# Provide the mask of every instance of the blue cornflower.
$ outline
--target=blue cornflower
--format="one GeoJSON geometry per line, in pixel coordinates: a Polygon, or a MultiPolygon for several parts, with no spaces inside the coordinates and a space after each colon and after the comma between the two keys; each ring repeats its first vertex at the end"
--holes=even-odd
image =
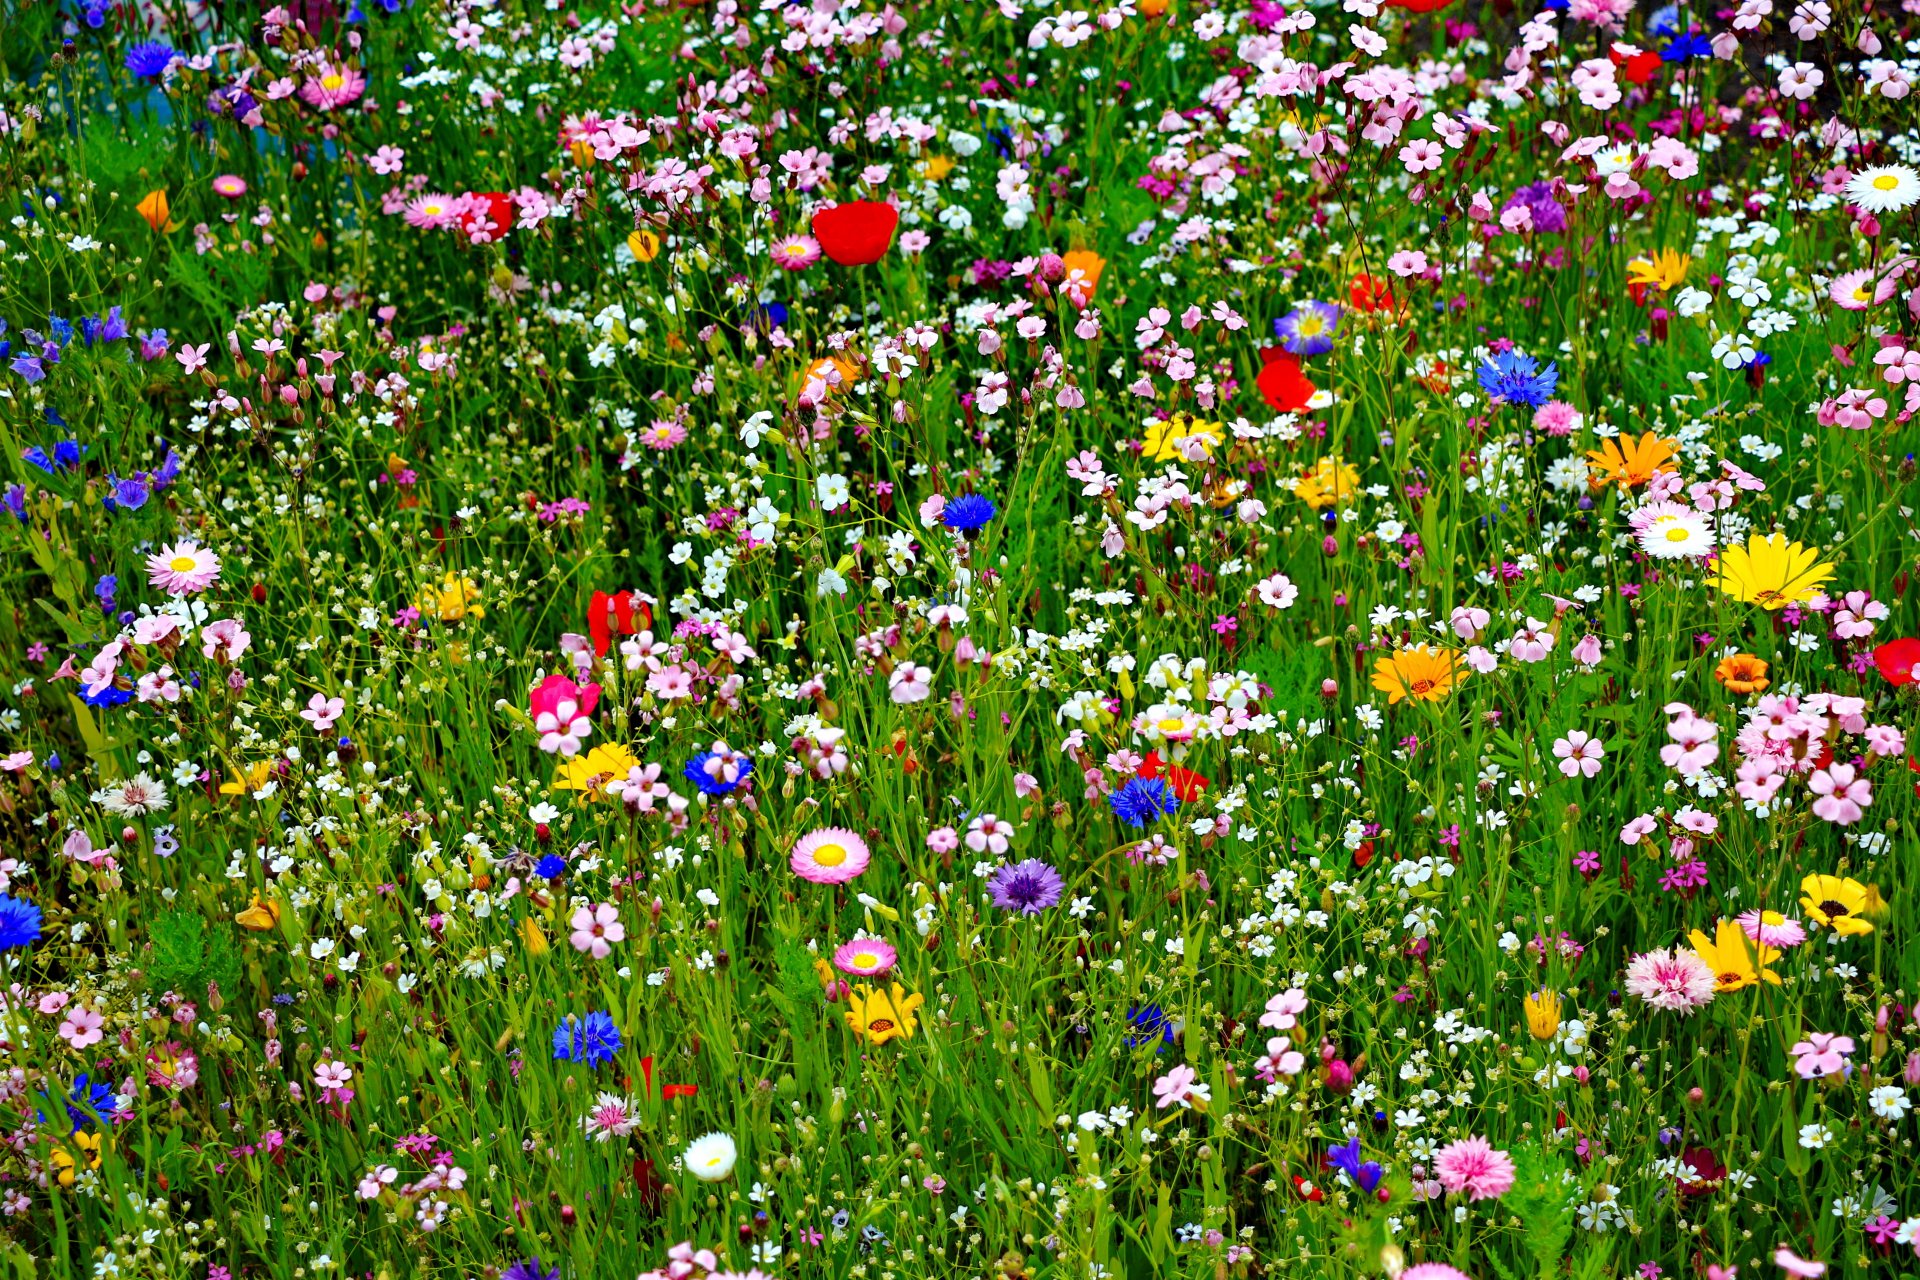
{"type": "Polygon", "coordinates": [[[75,467],[79,465],[88,449],[80,444],[76,440],[68,439],[57,443],[54,448],[53,459],[56,465],[65,468],[75,467]]]}
{"type": "Polygon", "coordinates": [[[1341,313],[1337,305],[1316,301],[1305,301],[1286,315],[1273,322],[1274,331],[1283,348],[1294,355],[1309,356],[1324,354],[1332,349],[1341,313]]]}
{"type": "Polygon", "coordinates": [[[560,1269],[557,1265],[550,1273],[545,1268],[540,1258],[535,1255],[523,1259],[502,1273],[501,1280],[560,1280],[560,1269]]]}
{"type": "Polygon", "coordinates": [[[71,322],[58,315],[50,313],[48,319],[51,340],[59,348],[64,348],[73,340],[74,328],[71,322]]]}
{"type": "Polygon", "coordinates": [[[30,946],[41,937],[42,915],[41,909],[36,903],[0,893],[0,951],[30,946]]]}
{"type": "Polygon", "coordinates": [[[151,78],[160,76],[176,55],[176,51],[164,42],[148,41],[133,45],[127,52],[124,59],[125,68],[136,77],[151,78]]]}
{"type": "Polygon", "coordinates": [[[1137,828],[1146,826],[1164,814],[1170,816],[1178,809],[1179,799],[1161,778],[1145,779],[1136,778],[1128,781],[1123,787],[1109,795],[1109,803],[1116,816],[1129,826],[1137,828]]]}
{"type": "Polygon", "coordinates": [[[46,473],[50,475],[55,473],[55,464],[43,448],[36,445],[22,449],[21,458],[46,473]]]}
{"type": "Polygon", "coordinates": [[[1130,1007],[1126,1019],[1136,1033],[1125,1037],[1125,1045],[1130,1048],[1157,1042],[1160,1049],[1174,1044],[1176,1039],[1175,1025],[1158,1003],[1130,1007]]]}
{"type": "Polygon", "coordinates": [[[985,526],[997,513],[997,508],[991,500],[976,494],[964,494],[944,504],[941,521],[947,528],[962,532],[973,532],[985,526]]]}
{"type": "Polygon", "coordinates": [[[1346,1172],[1350,1179],[1365,1193],[1371,1193],[1379,1184],[1383,1175],[1383,1169],[1376,1161],[1362,1161],[1360,1140],[1356,1135],[1344,1144],[1331,1147],[1327,1153],[1326,1159],[1330,1167],[1346,1172]]]}
{"type": "Polygon", "coordinates": [[[149,500],[150,490],[147,477],[143,474],[137,474],[124,480],[116,476],[108,476],[109,492],[102,501],[111,509],[138,510],[149,500]]]}
{"type": "Polygon", "coordinates": [[[1494,354],[1477,370],[1479,385],[1488,395],[1508,402],[1537,408],[1553,397],[1558,377],[1557,365],[1550,362],[1543,371],[1534,358],[1518,352],[1509,351],[1494,354]]]}
{"type": "Polygon", "coordinates": [[[570,1015],[558,1024],[553,1034],[553,1055],[556,1060],[582,1063],[590,1067],[596,1067],[610,1061],[622,1046],[621,1033],[608,1012],[595,1011],[587,1014],[584,1019],[576,1019],[570,1015]]]}
{"type": "Polygon", "coordinates": [[[92,1113],[104,1116],[113,1111],[114,1092],[109,1085],[92,1082],[88,1074],[82,1073],[76,1077],[70,1093],[67,1109],[76,1131],[92,1128],[92,1116],[82,1107],[89,1108],[92,1113]]]}
{"type": "Polygon", "coordinates": [[[735,781],[728,781],[707,770],[708,762],[718,758],[714,752],[701,752],[688,761],[683,770],[683,775],[704,794],[717,797],[729,794],[753,773],[751,759],[738,755],[732,756],[732,763],[736,771],[735,781]]]}
{"type": "Polygon", "coordinates": [[[1693,32],[1676,37],[1660,50],[1662,61],[1669,63],[1684,62],[1691,59],[1712,57],[1712,43],[1701,33],[1693,32]]]}
{"type": "Polygon", "coordinates": [[[81,690],[80,697],[88,706],[109,708],[123,705],[131,701],[134,695],[132,689],[110,684],[95,694],[81,690]]]}
{"type": "Polygon", "coordinates": [[[548,854],[541,858],[535,866],[534,874],[539,877],[551,880],[564,875],[567,869],[567,864],[564,858],[555,854],[548,854]]]}
{"type": "Polygon", "coordinates": [[[1678,33],[1679,10],[1677,5],[1669,4],[1655,10],[1648,20],[1648,29],[1651,34],[1671,36],[1678,33]]]}
{"type": "Polygon", "coordinates": [[[176,449],[169,447],[160,468],[150,476],[153,489],[163,489],[175,482],[182,470],[182,459],[176,449]]]}

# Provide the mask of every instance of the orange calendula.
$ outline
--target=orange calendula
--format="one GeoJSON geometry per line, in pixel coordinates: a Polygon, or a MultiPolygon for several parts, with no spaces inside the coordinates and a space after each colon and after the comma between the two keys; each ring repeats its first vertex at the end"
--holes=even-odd
{"type": "Polygon", "coordinates": [[[1761,692],[1770,686],[1768,663],[1755,655],[1746,653],[1736,653],[1722,660],[1715,668],[1714,676],[1729,692],[1742,695],[1761,692]]]}
{"type": "Polygon", "coordinates": [[[1587,456],[1595,473],[1591,486],[1597,489],[1610,482],[1628,491],[1648,484],[1656,474],[1673,469],[1677,441],[1660,437],[1656,432],[1648,431],[1637,440],[1624,436],[1604,441],[1599,448],[1588,451],[1587,456]]]}
{"type": "Polygon", "coordinates": [[[1422,644],[1396,650],[1392,655],[1379,659],[1375,664],[1371,681],[1372,687],[1387,694],[1390,705],[1408,699],[1432,702],[1442,701],[1450,694],[1458,674],[1458,656],[1451,651],[1422,644]]]}
{"type": "Polygon", "coordinates": [[[896,1038],[911,1039],[917,1028],[915,1012],[924,1002],[924,996],[918,993],[907,994],[901,984],[895,983],[887,991],[876,991],[864,984],[856,985],[848,997],[849,1011],[845,1015],[848,1026],[876,1047],[896,1038]]]}

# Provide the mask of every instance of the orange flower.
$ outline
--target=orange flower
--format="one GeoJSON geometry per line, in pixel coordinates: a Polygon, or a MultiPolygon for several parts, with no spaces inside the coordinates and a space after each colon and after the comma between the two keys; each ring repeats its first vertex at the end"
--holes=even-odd
{"type": "Polygon", "coordinates": [[[1387,694],[1391,705],[1409,698],[1431,702],[1443,700],[1451,692],[1457,676],[1457,659],[1455,653],[1423,644],[1396,650],[1390,657],[1383,657],[1376,662],[1371,681],[1372,687],[1387,694]]]}
{"type": "Polygon", "coordinates": [[[167,193],[163,188],[148,193],[136,206],[136,211],[148,224],[155,233],[163,233],[169,229],[170,213],[170,205],[167,193]]]}
{"type": "Polygon", "coordinates": [[[1599,449],[1588,451],[1587,456],[1598,476],[1589,482],[1596,491],[1612,481],[1623,489],[1630,490],[1645,485],[1657,474],[1671,469],[1677,442],[1648,431],[1637,440],[1624,436],[1604,441],[1599,449]]]}
{"type": "Polygon", "coordinates": [[[1764,691],[1770,684],[1768,663],[1754,655],[1745,653],[1738,653],[1728,657],[1719,663],[1714,672],[1714,676],[1729,692],[1742,695],[1764,691]]]}
{"type": "Polygon", "coordinates": [[[1074,248],[1061,257],[1067,273],[1062,286],[1076,306],[1084,309],[1092,300],[1107,261],[1092,250],[1074,248]]]}

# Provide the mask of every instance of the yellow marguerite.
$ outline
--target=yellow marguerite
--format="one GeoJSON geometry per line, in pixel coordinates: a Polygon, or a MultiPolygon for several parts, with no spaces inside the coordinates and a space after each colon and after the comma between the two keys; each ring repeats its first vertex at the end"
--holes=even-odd
{"type": "Polygon", "coordinates": [[[246,766],[244,771],[236,771],[231,779],[220,786],[219,793],[226,795],[248,795],[264,786],[271,777],[274,769],[274,762],[268,760],[256,762],[246,766]]]}
{"type": "Polygon", "coordinates": [[[1200,420],[1182,411],[1165,420],[1148,423],[1142,455],[1155,462],[1190,460],[1185,446],[1196,439],[1201,443],[1202,457],[1211,460],[1214,450],[1224,438],[1222,424],[1200,420]]]}
{"type": "Polygon", "coordinates": [[[920,175],[928,181],[937,182],[947,177],[955,167],[955,160],[947,155],[934,154],[923,161],[919,168],[920,175]]]}
{"type": "Polygon", "coordinates": [[[587,800],[596,801],[604,797],[606,786],[617,779],[625,779],[631,769],[640,767],[641,763],[627,746],[621,743],[602,743],[583,755],[574,756],[563,761],[553,783],[557,789],[582,792],[587,800]]]}
{"type": "Polygon", "coordinates": [[[1771,947],[1751,943],[1739,923],[1728,918],[1717,921],[1715,938],[1710,939],[1702,930],[1694,929],[1688,936],[1695,954],[1715,972],[1716,991],[1724,993],[1740,990],[1764,980],[1778,986],[1783,980],[1768,967],[1778,958],[1779,952],[1771,947]]]}
{"type": "Polygon", "coordinates": [[[918,993],[908,994],[900,984],[894,983],[889,990],[877,992],[864,984],[857,985],[847,997],[850,1011],[844,1015],[848,1024],[856,1033],[864,1036],[870,1044],[877,1046],[896,1038],[912,1038],[917,1027],[915,1012],[924,1002],[924,996],[918,993]]]}
{"type": "Polygon", "coordinates": [[[461,621],[470,615],[477,618],[485,616],[485,609],[479,604],[480,590],[472,580],[452,572],[446,572],[438,585],[428,586],[416,606],[422,614],[437,617],[440,621],[448,623],[461,621]]]}
{"type": "Polygon", "coordinates": [[[1690,265],[1690,258],[1673,250],[1660,250],[1651,256],[1636,258],[1628,263],[1629,283],[1666,291],[1683,281],[1690,265]]]}
{"type": "Polygon", "coordinates": [[[1381,658],[1375,664],[1371,681],[1372,687],[1387,694],[1391,705],[1409,698],[1421,701],[1437,702],[1446,698],[1451,691],[1457,677],[1458,659],[1454,652],[1422,644],[1397,650],[1390,656],[1381,658]]]}
{"type": "Polygon", "coordinates": [[[1717,584],[1723,592],[1743,602],[1754,603],[1768,611],[1777,611],[1788,604],[1808,601],[1834,576],[1834,565],[1820,561],[1818,552],[1777,533],[1765,537],[1752,533],[1744,545],[1731,545],[1722,550],[1717,584]]]}
{"type": "Polygon", "coordinates": [[[1346,505],[1353,503],[1359,479],[1358,470],[1349,463],[1324,455],[1311,470],[1291,482],[1292,493],[1317,511],[1337,504],[1346,505]]]}
{"type": "Polygon", "coordinates": [[[1842,936],[1857,936],[1873,933],[1874,925],[1861,917],[1870,907],[1870,892],[1867,886],[1850,878],[1815,874],[1803,878],[1800,903],[1815,922],[1830,928],[1842,936]]]}

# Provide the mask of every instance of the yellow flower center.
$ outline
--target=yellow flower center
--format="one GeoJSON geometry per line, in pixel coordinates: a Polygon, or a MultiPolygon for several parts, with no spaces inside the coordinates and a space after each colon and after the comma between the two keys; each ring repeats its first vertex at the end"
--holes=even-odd
{"type": "Polygon", "coordinates": [[[337,91],[342,87],[345,82],[344,76],[334,73],[321,78],[321,85],[330,92],[337,91]]]}
{"type": "Polygon", "coordinates": [[[1670,527],[1664,535],[1669,542],[1677,543],[1686,541],[1690,535],[1688,530],[1683,526],[1677,524],[1670,527]]]}
{"type": "Polygon", "coordinates": [[[197,568],[197,562],[193,557],[184,555],[177,555],[169,561],[169,568],[175,573],[187,573],[197,568]]]}
{"type": "Polygon", "coordinates": [[[1181,731],[1185,726],[1185,720],[1178,718],[1164,718],[1157,722],[1157,727],[1164,733],[1172,733],[1181,731]]]}
{"type": "Polygon", "coordinates": [[[1891,191],[1897,188],[1899,184],[1899,177],[1894,174],[1883,174],[1873,180],[1874,188],[1881,191],[1891,191]]]}
{"type": "Polygon", "coordinates": [[[877,968],[880,963],[880,958],[874,953],[868,952],[858,954],[852,961],[854,967],[863,970],[871,970],[877,968]]]}
{"type": "Polygon", "coordinates": [[[842,845],[829,843],[820,846],[813,852],[813,859],[817,866],[836,867],[845,863],[848,857],[846,849],[842,845]]]}

